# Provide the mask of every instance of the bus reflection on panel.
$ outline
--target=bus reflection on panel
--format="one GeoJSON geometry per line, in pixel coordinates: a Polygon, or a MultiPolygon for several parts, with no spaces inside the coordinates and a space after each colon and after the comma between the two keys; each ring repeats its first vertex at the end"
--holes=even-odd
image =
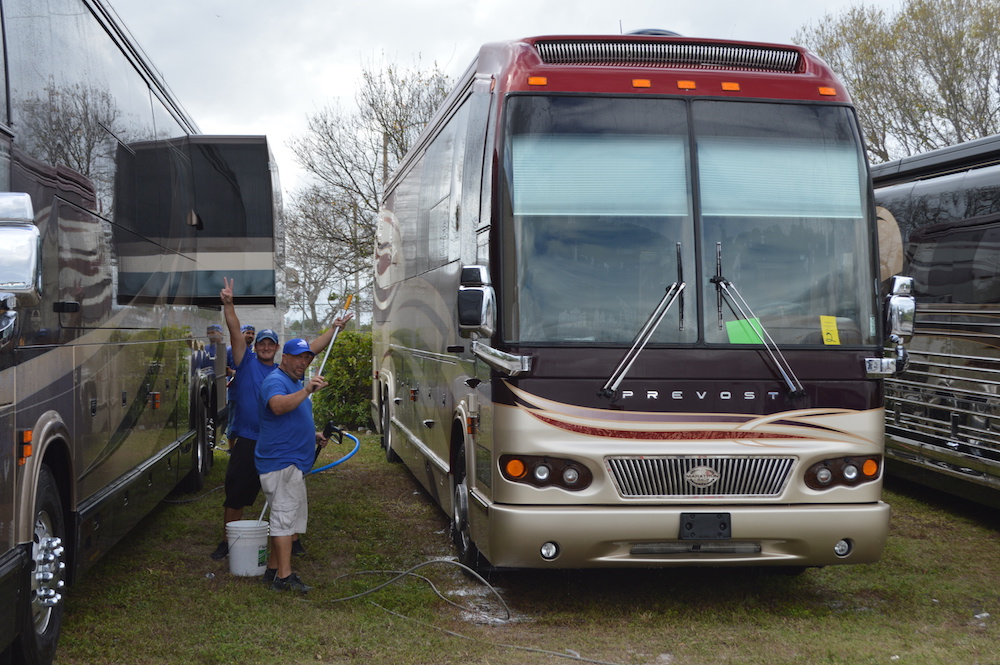
{"type": "Polygon", "coordinates": [[[1000,299],[1000,136],[993,136],[872,167],[880,232],[883,271],[902,271],[911,277],[917,306],[909,371],[886,383],[886,425],[887,469],[890,473],[997,508],[1000,504],[1000,299]]]}
{"type": "Polygon", "coordinates": [[[797,567],[877,561],[887,537],[889,507],[881,501],[883,462],[882,378],[902,365],[910,302],[903,279],[891,300],[897,330],[884,331],[879,302],[874,211],[857,121],[844,89],[821,62],[800,48],[639,34],[607,37],[543,37],[486,45],[389,183],[377,235],[373,410],[389,460],[401,459],[452,518],[452,536],[464,563],[502,567],[765,565],[797,567]],[[894,331],[899,341],[890,359],[883,355],[884,337],[894,331]]]}

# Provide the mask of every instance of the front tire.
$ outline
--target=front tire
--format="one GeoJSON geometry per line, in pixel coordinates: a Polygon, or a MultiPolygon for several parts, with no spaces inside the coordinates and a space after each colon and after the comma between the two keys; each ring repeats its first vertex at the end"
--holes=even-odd
{"type": "Polygon", "coordinates": [[[402,461],[393,448],[392,443],[392,436],[391,411],[387,396],[384,396],[381,402],[381,418],[382,440],[382,447],[384,448],[386,460],[391,463],[399,463],[402,461]]]}
{"type": "Polygon", "coordinates": [[[64,558],[65,520],[59,493],[54,477],[48,466],[43,464],[40,471],[36,491],[34,529],[30,555],[31,561],[25,586],[28,593],[24,594],[17,607],[20,637],[21,655],[26,665],[46,665],[54,659],[64,611],[63,590],[65,565],[64,558]]]}
{"type": "Polygon", "coordinates": [[[190,493],[202,490],[205,484],[205,479],[211,468],[211,457],[214,453],[215,423],[208,404],[203,399],[199,399],[197,404],[196,425],[196,434],[192,450],[192,462],[190,471],[181,483],[180,488],[182,492],[190,493]]]}
{"type": "Polygon", "coordinates": [[[466,471],[466,458],[463,444],[458,453],[455,467],[453,471],[453,492],[451,530],[451,537],[456,549],[457,558],[460,563],[478,572],[482,566],[482,560],[479,551],[472,538],[469,520],[469,490],[466,471]]]}

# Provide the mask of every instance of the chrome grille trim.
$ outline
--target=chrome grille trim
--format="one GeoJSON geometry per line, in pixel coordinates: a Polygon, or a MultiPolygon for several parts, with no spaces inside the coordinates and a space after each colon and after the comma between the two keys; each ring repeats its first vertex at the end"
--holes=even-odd
{"type": "Polygon", "coordinates": [[[627,499],[690,498],[710,496],[761,498],[781,496],[795,465],[795,457],[674,456],[652,456],[630,457],[607,457],[606,467],[620,495],[627,499]],[[688,481],[685,475],[699,467],[708,467],[718,473],[719,479],[710,486],[700,487],[688,481]]]}
{"type": "Polygon", "coordinates": [[[778,72],[794,72],[799,69],[801,57],[799,51],[788,49],[689,43],[626,41],[554,41],[536,43],[535,48],[545,64],[566,65],[676,67],[699,69],[735,69],[778,72]]]}

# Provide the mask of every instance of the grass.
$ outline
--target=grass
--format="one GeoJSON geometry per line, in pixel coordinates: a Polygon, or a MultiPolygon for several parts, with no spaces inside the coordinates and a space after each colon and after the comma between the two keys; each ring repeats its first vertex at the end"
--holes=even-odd
{"type": "MultiPolygon", "coordinates": [[[[256,579],[231,576],[226,563],[207,557],[222,536],[220,491],[186,503],[165,503],[70,591],[58,665],[194,663],[204,664],[313,663],[515,664],[592,661],[628,665],[861,663],[973,664],[1000,663],[1000,520],[993,511],[891,481],[885,497],[893,507],[892,530],[882,561],[876,564],[815,569],[796,577],[743,569],[524,571],[498,573],[489,578],[514,615],[504,621],[504,608],[483,586],[453,566],[432,563],[416,572],[429,578],[445,598],[473,609],[464,611],[447,603],[425,582],[409,577],[358,599],[340,600],[389,581],[390,574],[359,574],[365,571],[400,570],[452,555],[445,517],[400,465],[387,465],[374,437],[366,436],[356,457],[309,480],[310,529],[302,538],[309,554],[293,563],[304,580],[317,587],[305,597],[269,592],[256,579]]],[[[221,486],[227,456],[220,452],[206,487],[221,486]]],[[[247,512],[254,518],[263,507],[259,504],[247,512]]]]}

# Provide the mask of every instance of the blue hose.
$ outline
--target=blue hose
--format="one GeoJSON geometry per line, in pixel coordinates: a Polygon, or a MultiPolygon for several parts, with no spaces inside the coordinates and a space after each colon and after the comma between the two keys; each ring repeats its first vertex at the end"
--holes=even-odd
{"type": "Polygon", "coordinates": [[[355,442],[354,448],[348,453],[342,457],[324,466],[312,469],[305,475],[310,475],[327,470],[340,464],[347,460],[357,453],[360,447],[360,443],[359,439],[347,432],[343,432],[344,436],[348,437],[355,442]]]}

